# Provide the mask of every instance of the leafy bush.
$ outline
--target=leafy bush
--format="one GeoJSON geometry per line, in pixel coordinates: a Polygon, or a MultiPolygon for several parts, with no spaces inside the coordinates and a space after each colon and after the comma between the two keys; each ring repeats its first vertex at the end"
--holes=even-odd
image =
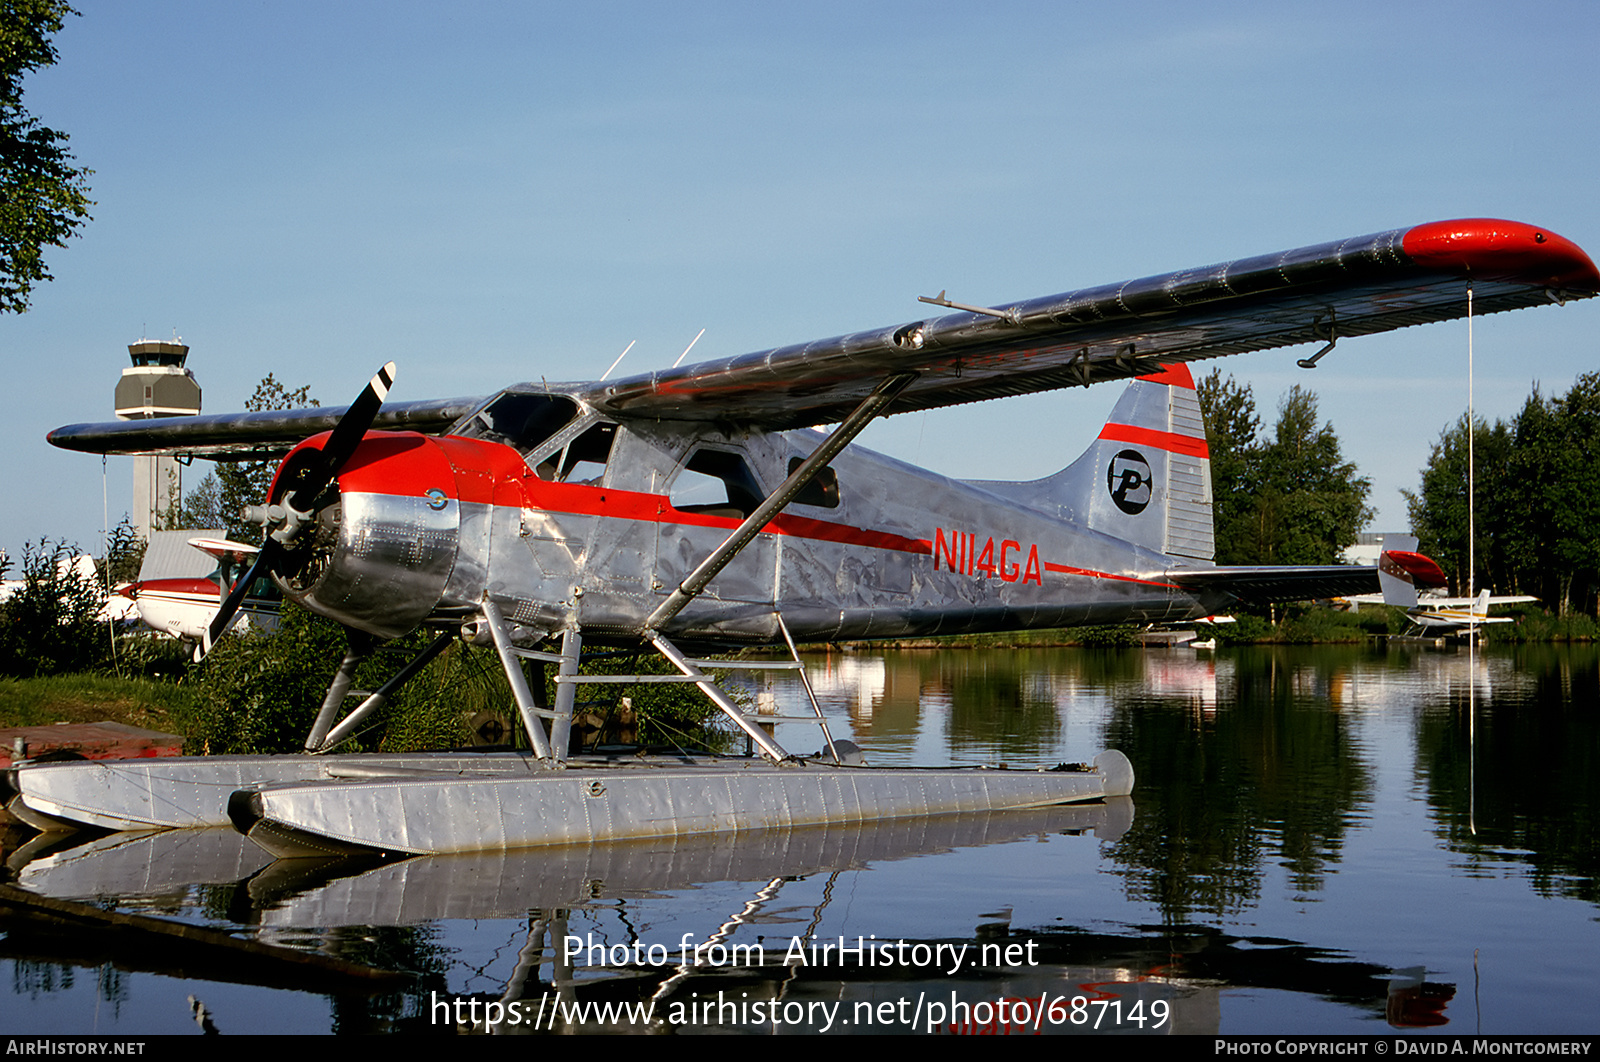
{"type": "Polygon", "coordinates": [[[1279,628],[1281,641],[1293,644],[1360,642],[1367,637],[1368,632],[1363,625],[1363,614],[1339,611],[1326,607],[1311,607],[1291,610],[1285,617],[1279,628]]]}
{"type": "MultiPolygon", "coordinates": [[[[348,647],[340,626],[286,601],[277,633],[256,633],[225,637],[193,672],[197,705],[185,728],[191,753],[277,753],[301,751],[329,685],[348,647]]],[[[352,689],[376,689],[426,644],[426,634],[420,633],[382,645],[357,670],[352,689]]],[[[422,682],[422,676],[403,689],[369,725],[368,731],[344,747],[348,752],[382,747],[387,724],[406,711],[408,694],[419,700],[412,688],[422,682]]],[[[419,731],[431,738],[439,736],[439,720],[407,721],[412,741],[419,731]]],[[[444,727],[450,737],[446,745],[460,744],[466,736],[463,727],[444,727]]]]}
{"type": "Polygon", "coordinates": [[[1268,619],[1246,612],[1241,611],[1233,613],[1235,622],[1231,624],[1221,624],[1214,627],[1215,639],[1222,645],[1234,645],[1251,644],[1273,640],[1276,633],[1274,625],[1268,619]]]}
{"type": "MultiPolygon", "coordinates": [[[[336,624],[286,602],[278,632],[225,637],[202,664],[193,667],[194,706],[181,721],[192,753],[283,753],[301,750],[346,647],[345,635],[336,624]]],[[[468,722],[486,713],[507,722],[506,742],[526,746],[514,702],[494,650],[455,642],[393,696],[340,751],[402,752],[463,746],[471,740],[468,722]]],[[[580,687],[579,724],[590,723],[609,739],[704,746],[719,743],[705,726],[718,712],[698,689],[684,684],[651,684],[629,687],[609,685],[580,687]],[[631,714],[623,734],[624,696],[631,714]]],[[[374,690],[426,647],[433,635],[420,631],[382,646],[358,669],[352,689],[374,690]]],[[[598,655],[583,664],[585,673],[638,674],[677,673],[651,649],[638,654],[598,655]]],[[[554,667],[544,677],[545,704],[555,701],[554,667]]],[[[342,708],[360,703],[352,698],[342,708]]]]}
{"type": "Polygon", "coordinates": [[[1563,617],[1535,604],[1523,604],[1511,608],[1507,614],[1516,621],[1512,624],[1495,624],[1484,629],[1489,640],[1500,642],[1585,642],[1600,639],[1600,623],[1586,613],[1570,611],[1563,617]]]}
{"type": "MultiPolygon", "coordinates": [[[[105,589],[88,569],[76,563],[80,551],[64,541],[44,539],[24,546],[23,584],[0,608],[0,674],[27,677],[93,670],[103,666],[110,652],[112,633],[98,618],[106,599],[105,589]]],[[[6,564],[0,560],[0,574],[6,564]]]]}
{"type": "Polygon", "coordinates": [[[1100,648],[1137,646],[1141,644],[1139,627],[1129,624],[1116,625],[1092,626],[1080,628],[1067,632],[1082,646],[1100,648]]]}

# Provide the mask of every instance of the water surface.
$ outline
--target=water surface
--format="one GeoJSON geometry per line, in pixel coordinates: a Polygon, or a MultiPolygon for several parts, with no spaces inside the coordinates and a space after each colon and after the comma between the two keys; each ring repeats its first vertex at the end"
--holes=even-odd
{"type": "MultiPolygon", "coordinates": [[[[1223,650],[956,650],[811,655],[808,670],[837,736],[850,736],[878,763],[1034,765],[1086,760],[1107,746],[1127,753],[1139,779],[1130,805],[871,827],[324,868],[277,865],[228,834],[114,839],[42,856],[16,871],[26,887],[213,927],[241,936],[415,973],[413,986],[397,992],[262,987],[250,973],[162,969],[160,955],[72,954],[15,933],[3,941],[11,984],[0,1005],[8,1032],[197,1032],[186,998],[199,997],[222,1032],[434,1031],[493,1003],[526,1005],[518,1032],[562,1003],[656,1003],[655,1020],[669,1028],[735,1031],[1024,1031],[1023,1015],[1047,1031],[1372,1033],[1597,1033],[1600,933],[1597,923],[1600,655],[1593,647],[1426,651],[1321,647],[1223,650]],[[554,949],[569,935],[592,948],[564,963],[554,949]]],[[[816,729],[784,725],[778,738],[793,749],[816,748],[816,729]]]]}

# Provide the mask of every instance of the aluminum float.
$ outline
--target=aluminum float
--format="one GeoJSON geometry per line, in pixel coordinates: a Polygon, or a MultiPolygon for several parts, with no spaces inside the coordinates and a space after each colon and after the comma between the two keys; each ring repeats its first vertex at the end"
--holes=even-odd
{"type": "Polygon", "coordinates": [[[855,767],[806,762],[729,764],[725,759],[671,768],[572,769],[535,776],[392,779],[351,782],[311,782],[255,788],[235,793],[229,809],[235,826],[273,854],[287,858],[377,851],[410,854],[431,854],[845,824],[964,813],[1005,811],[1100,800],[1132,793],[1133,770],[1121,752],[1106,751],[1089,767],[1029,771],[1000,769],[855,767]]]}

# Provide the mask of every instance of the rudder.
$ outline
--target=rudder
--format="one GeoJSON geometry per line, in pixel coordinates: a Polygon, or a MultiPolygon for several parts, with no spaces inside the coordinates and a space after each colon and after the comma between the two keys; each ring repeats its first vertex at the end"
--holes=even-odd
{"type": "Polygon", "coordinates": [[[1214,558],[1214,535],[1209,450],[1194,381],[1186,365],[1180,363],[1131,380],[1096,440],[1078,459],[1055,475],[1005,491],[1096,531],[1167,555],[1208,562],[1214,558]]]}

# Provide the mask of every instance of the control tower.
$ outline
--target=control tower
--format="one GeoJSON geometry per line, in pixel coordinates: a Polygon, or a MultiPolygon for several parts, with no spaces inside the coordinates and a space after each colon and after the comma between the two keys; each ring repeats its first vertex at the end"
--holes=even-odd
{"type": "MultiPolygon", "coordinates": [[[[142,340],[128,346],[133,366],[124,369],[115,391],[115,413],[118,419],[131,420],[198,414],[201,407],[201,390],[192,372],[185,367],[189,347],[177,341],[142,340]]],[[[146,541],[161,516],[181,503],[181,466],[171,457],[135,457],[131,520],[146,541]]]]}

